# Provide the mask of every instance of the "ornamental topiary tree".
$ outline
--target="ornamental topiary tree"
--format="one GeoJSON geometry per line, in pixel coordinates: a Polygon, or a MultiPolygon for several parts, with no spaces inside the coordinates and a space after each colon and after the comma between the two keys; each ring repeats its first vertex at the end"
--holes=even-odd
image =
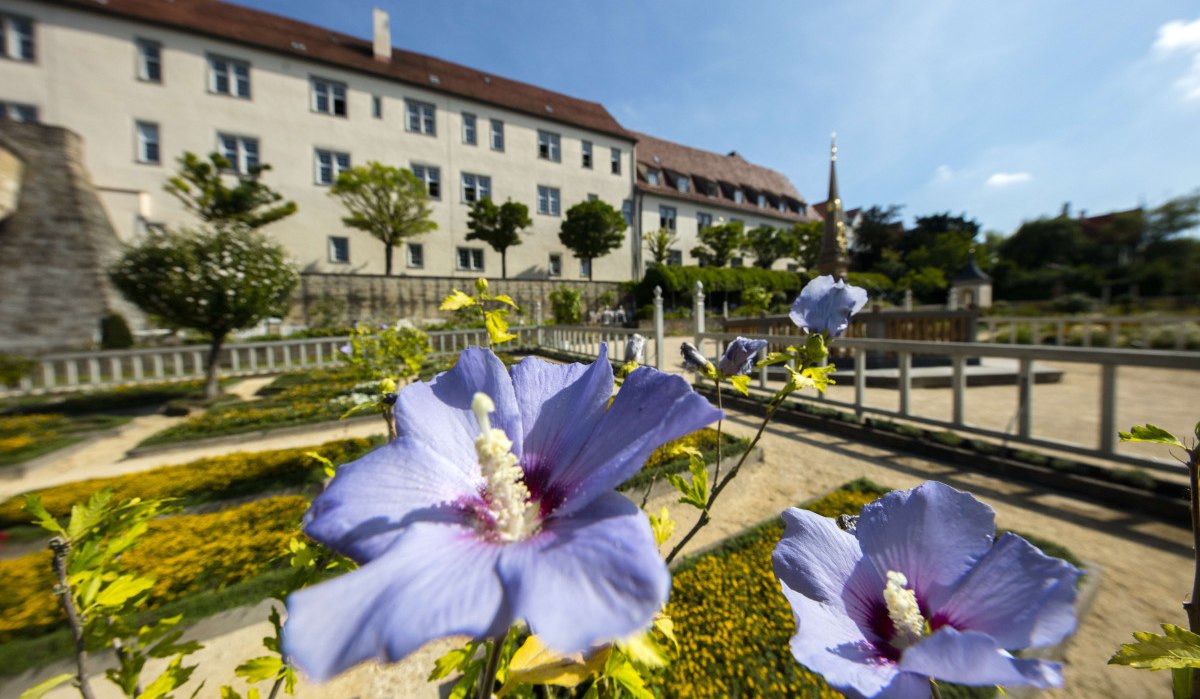
{"type": "Polygon", "coordinates": [[[754,266],[764,269],[770,269],[777,260],[797,257],[797,241],[790,230],[765,225],[756,228],[748,232],[745,237],[744,251],[755,256],[754,266]]]}
{"type": "Polygon", "coordinates": [[[533,224],[526,205],[519,202],[508,201],[498,207],[489,197],[483,197],[472,205],[469,213],[467,241],[478,240],[485,242],[501,255],[502,265],[502,278],[507,279],[506,262],[507,248],[521,244],[521,231],[533,224]]]}
{"type": "Polygon", "coordinates": [[[330,196],[339,197],[349,214],[341,219],[346,226],[365,231],[384,243],[386,259],[385,274],[391,276],[393,266],[393,248],[406,240],[437,229],[437,224],[430,220],[431,211],[425,184],[410,171],[372,161],[363,166],[356,166],[340,173],[330,191],[330,196]]]}
{"type": "Polygon", "coordinates": [[[727,265],[736,252],[744,247],[746,243],[743,221],[732,221],[727,223],[703,228],[697,235],[702,244],[692,249],[691,254],[698,258],[702,266],[723,267],[727,265]]]}
{"type": "Polygon", "coordinates": [[[656,264],[666,264],[670,257],[671,249],[678,243],[678,237],[674,231],[667,228],[661,228],[646,235],[646,247],[652,262],[656,264]]]}
{"type": "Polygon", "coordinates": [[[196,330],[209,336],[210,348],[206,366],[205,398],[212,398],[218,394],[218,359],[223,344],[231,331],[253,326],[264,318],[286,312],[290,296],[298,282],[298,275],[281,246],[244,225],[203,229],[172,231],[148,236],[138,244],[127,249],[109,271],[112,282],[123,294],[144,311],[158,317],[171,326],[196,330]]]}
{"type": "Polygon", "coordinates": [[[567,210],[559,235],[561,243],[572,251],[575,257],[588,261],[588,278],[592,278],[592,260],[606,255],[620,246],[624,241],[624,231],[627,227],[624,216],[605,201],[597,200],[579,202],[567,210]]]}
{"type": "Polygon", "coordinates": [[[233,163],[216,152],[209,154],[207,162],[191,152],[185,152],[178,160],[179,170],[164,186],[165,191],[180,200],[186,209],[202,221],[217,228],[238,225],[253,229],[261,227],[296,213],[297,205],[260,181],[261,174],[271,169],[265,164],[250,166],[245,173],[236,173],[236,183],[233,187],[226,184],[226,179],[233,171],[233,163]]]}

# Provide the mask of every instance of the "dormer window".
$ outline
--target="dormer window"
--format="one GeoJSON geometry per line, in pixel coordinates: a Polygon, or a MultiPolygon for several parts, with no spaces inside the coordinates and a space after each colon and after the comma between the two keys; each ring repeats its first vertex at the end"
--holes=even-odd
{"type": "Polygon", "coordinates": [[[745,202],[745,196],[744,192],[740,189],[733,189],[733,198],[734,202],[740,204],[745,202]]]}
{"type": "Polygon", "coordinates": [[[659,171],[655,169],[648,169],[646,172],[646,179],[648,184],[656,186],[660,185],[660,178],[659,171]]]}
{"type": "Polygon", "coordinates": [[[779,212],[787,212],[788,208],[786,202],[782,199],[780,199],[777,207],[779,212]]]}
{"type": "Polygon", "coordinates": [[[676,186],[679,192],[688,193],[690,190],[689,180],[687,176],[679,175],[676,181],[676,186]]]}
{"type": "Polygon", "coordinates": [[[759,193],[757,196],[757,206],[764,209],[767,205],[767,199],[765,194],[759,193]]]}

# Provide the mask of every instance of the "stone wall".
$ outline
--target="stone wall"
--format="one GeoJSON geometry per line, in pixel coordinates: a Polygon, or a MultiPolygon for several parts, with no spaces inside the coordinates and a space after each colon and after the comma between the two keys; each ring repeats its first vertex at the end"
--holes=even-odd
{"type": "Polygon", "coordinates": [[[5,191],[16,190],[15,208],[0,221],[0,352],[30,353],[92,346],[97,337],[100,320],[110,312],[119,311],[136,326],[142,318],[109,284],[105,270],[121,247],[83,163],[83,143],[80,137],[66,129],[0,120],[0,163],[8,163],[0,173],[5,191]],[[13,167],[12,159],[20,160],[21,167],[13,167]]]}
{"type": "MultiPolygon", "coordinates": [[[[474,293],[473,281],[460,278],[440,277],[415,277],[371,275],[338,275],[305,273],[302,278],[286,322],[307,325],[348,324],[357,321],[387,321],[402,317],[416,320],[444,318],[450,315],[437,310],[442,300],[456,288],[467,293],[474,293]]],[[[541,280],[489,279],[491,293],[510,295],[532,322],[536,302],[541,301],[544,319],[551,318],[550,293],[563,285],[581,290],[585,309],[598,308],[597,297],[605,291],[620,292],[618,283],[549,279],[541,280]]]]}

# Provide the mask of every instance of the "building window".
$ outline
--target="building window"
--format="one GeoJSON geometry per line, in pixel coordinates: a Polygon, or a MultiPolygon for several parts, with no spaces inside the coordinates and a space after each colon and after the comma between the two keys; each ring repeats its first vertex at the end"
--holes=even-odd
{"type": "Polygon", "coordinates": [[[593,169],[593,144],[589,141],[582,141],[582,167],[588,169],[593,169]]]}
{"type": "Polygon", "coordinates": [[[660,216],[660,229],[676,230],[677,210],[673,207],[659,206],[660,216]]]}
{"type": "Polygon", "coordinates": [[[745,202],[745,197],[744,192],[740,189],[735,189],[733,192],[733,198],[734,202],[740,204],[745,202]]]}
{"type": "Polygon", "coordinates": [[[437,167],[413,164],[411,170],[414,175],[424,183],[429,197],[433,199],[440,199],[440,169],[437,167]]]}
{"type": "Polygon", "coordinates": [[[592,261],[589,259],[580,259],[580,277],[591,278],[592,261]]]}
{"type": "Polygon", "coordinates": [[[435,108],[433,104],[406,99],[407,119],[406,129],[410,132],[420,133],[432,136],[436,136],[435,117],[435,108]]]}
{"type": "Polygon", "coordinates": [[[312,101],[311,107],[312,111],[337,116],[347,116],[346,84],[313,77],[311,81],[312,101]]]}
{"type": "Polygon", "coordinates": [[[457,268],[462,271],[482,271],[484,268],[483,248],[477,248],[457,247],[457,268]]]}
{"type": "Polygon", "coordinates": [[[807,204],[801,202],[796,205],[795,211],[803,216],[806,212],[807,208],[807,204]]]}
{"type": "Polygon", "coordinates": [[[315,149],[315,179],[317,184],[324,185],[332,185],[336,180],[338,175],[342,172],[349,169],[351,165],[349,153],[315,149]]]}
{"type": "Polygon", "coordinates": [[[730,258],[730,266],[736,268],[744,266],[744,258],[740,256],[735,256],[730,258]]]}
{"type": "Polygon", "coordinates": [[[562,273],[562,258],[561,254],[549,254],[548,276],[553,277],[561,277],[562,273]]]}
{"type": "Polygon", "coordinates": [[[611,171],[613,175],[621,175],[621,153],[620,149],[615,147],[611,149],[611,171]]]}
{"type": "Polygon", "coordinates": [[[559,162],[561,161],[560,139],[560,135],[556,133],[538,130],[538,150],[539,158],[559,162]]]}
{"type": "Polygon", "coordinates": [[[680,175],[677,177],[676,184],[677,190],[680,192],[685,193],[689,192],[689,179],[685,175],[680,175]]]}
{"type": "Polygon", "coordinates": [[[335,236],[328,237],[329,249],[329,262],[334,263],[346,264],[350,262],[349,251],[349,241],[347,237],[335,236]]]}
{"type": "Polygon", "coordinates": [[[787,213],[787,205],[784,199],[780,199],[777,207],[778,211],[787,213]]]}
{"type": "Polygon", "coordinates": [[[490,177],[467,173],[462,173],[462,201],[468,203],[472,203],[485,198],[490,198],[491,194],[490,185],[490,177]]]}
{"type": "Polygon", "coordinates": [[[160,164],[160,151],[159,128],[156,123],[137,121],[136,126],[136,158],[138,163],[155,164],[160,164]]]}
{"type": "Polygon", "coordinates": [[[19,122],[35,123],[38,122],[38,110],[36,106],[26,104],[7,102],[0,102],[0,120],[7,120],[19,122]]]}
{"type": "Polygon", "coordinates": [[[648,169],[646,172],[646,179],[648,184],[656,186],[660,184],[660,180],[659,171],[654,169],[648,169]]]}
{"type": "Polygon", "coordinates": [[[33,21],[29,18],[10,15],[0,14],[0,57],[27,62],[35,61],[35,46],[33,21]]]}
{"type": "Polygon", "coordinates": [[[383,101],[381,96],[375,95],[372,98],[372,116],[377,119],[381,119],[383,115],[383,101]]]}
{"type": "Polygon", "coordinates": [[[757,196],[757,200],[756,202],[758,207],[763,208],[767,207],[767,200],[765,194],[759,193],[757,196]]]}
{"type": "Polygon", "coordinates": [[[586,198],[589,202],[593,201],[597,201],[599,198],[597,194],[592,193],[588,193],[586,198]]]}
{"type": "Polygon", "coordinates": [[[463,112],[462,117],[462,133],[463,143],[469,145],[477,145],[476,115],[463,112]]]}
{"type": "Polygon", "coordinates": [[[683,258],[682,251],[677,249],[669,249],[666,264],[672,266],[682,266],[683,262],[683,258]]]}
{"type": "Polygon", "coordinates": [[[162,83],[162,63],[161,44],[157,42],[143,39],[137,39],[136,44],[138,58],[137,71],[137,76],[139,80],[147,82],[162,83]]]}
{"type": "Polygon", "coordinates": [[[213,93],[248,99],[250,98],[250,87],[249,64],[245,62],[217,56],[209,56],[209,91],[213,93]]]}
{"type": "Polygon", "coordinates": [[[406,249],[406,263],[408,268],[415,268],[417,269],[424,268],[424,255],[423,244],[419,243],[408,243],[406,249]]]}
{"type": "Polygon", "coordinates": [[[259,140],[255,138],[224,134],[218,134],[218,152],[229,161],[232,170],[243,174],[249,174],[252,169],[257,167],[259,163],[259,140]]]}
{"type": "Polygon", "coordinates": [[[625,199],[622,204],[622,214],[627,225],[632,225],[633,221],[633,201],[630,199],[625,199]]]}
{"type": "Polygon", "coordinates": [[[556,216],[560,215],[560,190],[556,188],[539,185],[537,189],[538,199],[538,213],[548,215],[556,216]]]}
{"type": "Polygon", "coordinates": [[[711,214],[702,212],[698,212],[696,216],[697,220],[697,230],[699,231],[712,226],[713,218],[711,214]]]}
{"type": "Polygon", "coordinates": [[[491,131],[491,150],[503,152],[505,148],[504,121],[497,119],[490,119],[491,131]]]}

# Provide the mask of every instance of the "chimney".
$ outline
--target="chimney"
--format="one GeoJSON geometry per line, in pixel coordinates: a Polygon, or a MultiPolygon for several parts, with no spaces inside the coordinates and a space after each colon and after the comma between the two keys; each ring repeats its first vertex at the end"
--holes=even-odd
{"type": "Polygon", "coordinates": [[[373,10],[373,52],[375,60],[386,63],[391,62],[392,48],[388,12],[376,6],[373,10]]]}

